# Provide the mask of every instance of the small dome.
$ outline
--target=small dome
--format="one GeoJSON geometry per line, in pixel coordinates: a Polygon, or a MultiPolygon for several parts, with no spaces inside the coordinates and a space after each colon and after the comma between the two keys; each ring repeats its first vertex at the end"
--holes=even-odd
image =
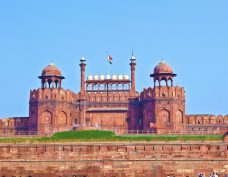
{"type": "Polygon", "coordinates": [[[107,74],[106,79],[111,79],[111,77],[112,76],[108,75],[107,74]]]}
{"type": "Polygon", "coordinates": [[[123,77],[120,73],[118,76],[118,80],[122,80],[123,78],[123,77]]]}
{"type": "Polygon", "coordinates": [[[117,80],[117,76],[115,74],[112,76],[112,80],[117,80]]]}
{"type": "Polygon", "coordinates": [[[124,77],[124,80],[128,80],[129,78],[129,76],[128,75],[124,75],[123,79],[124,77]]]}
{"type": "Polygon", "coordinates": [[[104,75],[100,75],[100,80],[104,80],[105,78],[105,76],[104,75]]]}
{"type": "Polygon", "coordinates": [[[169,73],[173,74],[173,70],[163,59],[154,69],[154,74],[156,74],[169,73]]]}
{"type": "Polygon", "coordinates": [[[93,80],[93,76],[91,75],[89,75],[87,79],[89,80],[93,80]]]}
{"type": "Polygon", "coordinates": [[[99,76],[97,75],[95,75],[94,78],[94,80],[99,80],[99,76]]]}
{"type": "Polygon", "coordinates": [[[48,66],[44,68],[41,75],[44,76],[61,76],[62,74],[60,70],[61,69],[59,69],[52,63],[48,65],[48,66]]]}

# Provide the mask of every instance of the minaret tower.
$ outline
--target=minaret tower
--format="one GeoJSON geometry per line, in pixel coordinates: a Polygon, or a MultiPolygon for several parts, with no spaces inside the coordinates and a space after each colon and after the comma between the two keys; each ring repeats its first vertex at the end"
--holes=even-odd
{"type": "Polygon", "coordinates": [[[85,64],[86,61],[84,57],[81,57],[79,67],[80,65],[81,71],[81,78],[80,93],[81,99],[83,99],[85,95],[85,72],[86,62],[85,64]]]}
{"type": "Polygon", "coordinates": [[[79,64],[81,71],[81,78],[80,93],[80,118],[79,123],[83,125],[84,126],[86,126],[86,102],[85,87],[85,71],[86,63],[85,63],[86,61],[84,57],[82,56],[80,60],[80,64],[79,64]]]}
{"type": "Polygon", "coordinates": [[[134,95],[136,91],[135,84],[135,73],[136,63],[136,59],[134,55],[133,56],[133,52],[132,51],[132,56],[130,60],[131,62],[130,61],[131,73],[131,95],[133,96],[134,95]]]}

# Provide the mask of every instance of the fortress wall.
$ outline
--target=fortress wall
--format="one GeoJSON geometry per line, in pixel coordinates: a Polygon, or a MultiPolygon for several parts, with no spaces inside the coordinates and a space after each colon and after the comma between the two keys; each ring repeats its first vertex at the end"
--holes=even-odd
{"type": "Polygon", "coordinates": [[[209,124],[213,125],[224,124],[228,125],[228,115],[222,116],[223,115],[214,116],[216,115],[202,114],[199,114],[195,115],[186,115],[187,121],[188,124],[197,125],[205,125],[209,124]]]}
{"type": "Polygon", "coordinates": [[[29,117],[13,117],[9,118],[4,118],[0,119],[0,136],[13,136],[19,132],[27,131],[28,129],[28,121],[29,117]]]}
{"type": "Polygon", "coordinates": [[[216,115],[200,114],[198,115],[186,115],[187,123],[187,130],[192,131],[204,131],[216,133],[221,134],[223,134],[228,131],[228,115],[222,116],[223,115],[214,116],[216,115]]]}
{"type": "Polygon", "coordinates": [[[0,175],[18,175],[45,176],[44,174],[60,176],[62,175],[67,176],[77,175],[86,176],[145,176],[162,177],[168,174],[175,174],[176,177],[186,175],[195,176],[199,173],[204,173],[208,174],[214,171],[218,172],[220,176],[228,174],[228,165],[227,161],[228,157],[228,143],[203,143],[122,143],[100,143],[60,144],[11,145],[0,145],[0,175]]]}

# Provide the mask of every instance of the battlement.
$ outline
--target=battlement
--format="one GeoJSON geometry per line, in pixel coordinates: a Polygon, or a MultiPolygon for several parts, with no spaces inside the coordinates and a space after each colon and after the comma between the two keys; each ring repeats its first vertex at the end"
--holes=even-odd
{"type": "Polygon", "coordinates": [[[28,121],[29,117],[13,117],[9,118],[1,118],[0,121],[0,128],[10,128],[23,127],[27,127],[28,125],[28,121]]]}
{"type": "Polygon", "coordinates": [[[204,124],[202,125],[212,124],[216,125],[217,124],[227,124],[228,127],[228,115],[222,116],[223,115],[214,116],[216,115],[204,114],[197,114],[195,115],[186,115],[187,123],[189,124],[196,125],[200,125],[204,124]]]}
{"type": "Polygon", "coordinates": [[[145,89],[141,92],[140,97],[141,100],[145,99],[158,98],[168,98],[185,99],[185,92],[183,87],[175,86],[177,87],[173,87],[159,86],[161,87],[156,87],[152,88],[150,87],[147,89],[143,88],[145,89]]]}
{"type": "Polygon", "coordinates": [[[28,129],[28,127],[29,117],[12,117],[10,118],[4,118],[0,119],[0,136],[9,136],[9,135],[13,136],[17,134],[22,131],[23,133],[23,131],[27,131],[28,129]]]}
{"type": "Polygon", "coordinates": [[[76,94],[73,92],[69,90],[60,89],[56,88],[48,89],[43,88],[45,89],[38,88],[40,89],[35,89],[30,91],[30,101],[45,100],[52,100],[64,101],[68,101],[72,102],[77,101],[78,97],[79,98],[78,94],[76,94]]]}

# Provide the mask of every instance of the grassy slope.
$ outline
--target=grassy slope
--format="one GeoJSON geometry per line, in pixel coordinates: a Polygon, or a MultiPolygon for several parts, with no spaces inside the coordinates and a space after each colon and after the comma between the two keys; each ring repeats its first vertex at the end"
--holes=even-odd
{"type": "Polygon", "coordinates": [[[87,131],[76,131],[60,132],[55,134],[51,137],[46,137],[36,138],[38,137],[30,138],[0,138],[0,143],[20,143],[24,142],[33,143],[38,142],[42,143],[49,142],[102,142],[123,141],[155,141],[221,141],[223,136],[219,135],[139,135],[119,136],[115,136],[114,132],[108,131],[89,130],[87,131]]]}

